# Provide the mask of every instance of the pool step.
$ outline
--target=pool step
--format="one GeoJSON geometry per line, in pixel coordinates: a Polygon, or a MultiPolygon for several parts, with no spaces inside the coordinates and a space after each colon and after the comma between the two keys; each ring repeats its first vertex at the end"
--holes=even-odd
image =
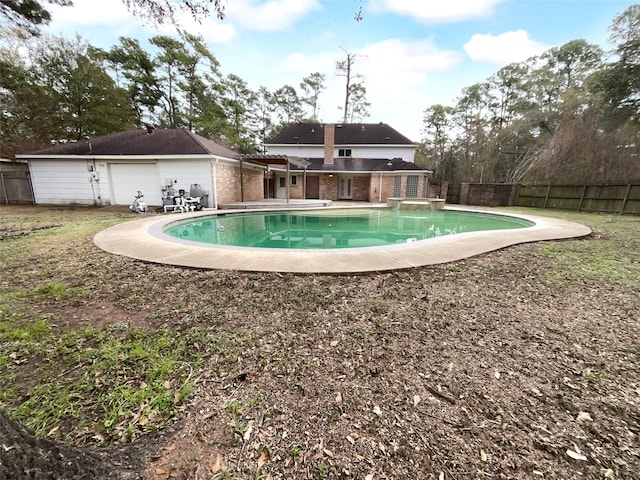
{"type": "Polygon", "coordinates": [[[392,208],[396,208],[402,210],[418,211],[425,210],[438,210],[444,207],[446,201],[442,199],[431,198],[419,199],[391,198],[387,198],[387,205],[392,208]]]}

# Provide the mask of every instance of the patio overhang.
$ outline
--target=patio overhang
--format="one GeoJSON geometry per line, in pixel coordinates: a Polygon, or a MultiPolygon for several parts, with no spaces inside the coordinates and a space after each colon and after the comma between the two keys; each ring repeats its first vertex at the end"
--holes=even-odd
{"type": "MultiPolygon", "coordinates": [[[[265,166],[268,172],[272,166],[281,165],[286,167],[286,203],[289,203],[290,199],[290,194],[289,190],[290,182],[290,166],[293,165],[304,170],[305,176],[307,167],[311,165],[311,162],[303,158],[294,156],[282,155],[258,154],[246,154],[241,156],[241,166],[243,161],[254,164],[265,166]]],[[[241,193],[242,201],[244,201],[244,195],[241,188],[241,193]]],[[[303,181],[303,189],[305,185],[303,181]]]]}

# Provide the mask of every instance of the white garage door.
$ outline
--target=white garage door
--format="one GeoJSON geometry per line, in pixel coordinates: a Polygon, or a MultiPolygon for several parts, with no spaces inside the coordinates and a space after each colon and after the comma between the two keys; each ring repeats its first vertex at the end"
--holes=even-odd
{"type": "Polygon", "coordinates": [[[148,205],[157,206],[162,205],[162,200],[160,183],[157,164],[127,164],[115,163],[110,165],[110,169],[112,185],[114,196],[114,204],[119,205],[130,205],[139,189],[144,195],[143,199],[148,205]]]}

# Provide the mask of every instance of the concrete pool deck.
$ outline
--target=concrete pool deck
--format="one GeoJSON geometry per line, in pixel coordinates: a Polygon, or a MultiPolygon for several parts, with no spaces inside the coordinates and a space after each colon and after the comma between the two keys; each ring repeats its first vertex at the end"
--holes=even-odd
{"type": "MultiPolygon", "coordinates": [[[[591,229],[581,224],[551,218],[473,208],[463,208],[448,206],[445,209],[488,213],[525,219],[536,223],[532,227],[508,230],[472,232],[389,246],[324,250],[303,250],[246,248],[202,244],[197,245],[164,235],[161,230],[168,224],[181,220],[225,213],[238,213],[238,210],[210,210],[193,213],[154,215],[116,225],[100,232],[94,236],[94,243],[100,248],[108,252],[144,261],[192,268],[303,273],[352,273],[401,269],[451,262],[521,243],[582,237],[591,234],[591,229]]],[[[321,210],[347,208],[343,205],[335,205],[321,210]]],[[[273,211],[273,209],[260,209],[255,211],[273,211]]],[[[380,206],[367,203],[367,207],[380,206]]]]}

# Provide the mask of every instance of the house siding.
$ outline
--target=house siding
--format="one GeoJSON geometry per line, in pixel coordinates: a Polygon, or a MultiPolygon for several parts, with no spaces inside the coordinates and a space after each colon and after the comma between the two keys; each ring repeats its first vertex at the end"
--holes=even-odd
{"type": "Polygon", "coordinates": [[[195,184],[200,186],[208,196],[208,207],[212,206],[212,185],[210,171],[210,160],[201,160],[162,160],[158,161],[160,181],[159,189],[169,180],[173,180],[173,187],[176,193],[180,190],[185,190],[186,195],[189,195],[191,185],[195,184]]]}
{"type": "Polygon", "coordinates": [[[101,201],[106,205],[111,203],[108,176],[106,170],[98,173],[100,180],[97,184],[89,182],[90,174],[87,169],[87,161],[70,160],[66,161],[37,160],[29,162],[33,188],[35,204],[70,205],[93,205],[101,201]],[[99,187],[99,192],[94,191],[99,187]]]}
{"type": "MultiPolygon", "coordinates": [[[[118,164],[145,164],[157,166],[157,178],[150,181],[145,177],[146,184],[153,183],[157,191],[142,191],[149,205],[156,206],[161,205],[162,189],[167,179],[171,179],[175,192],[183,188],[188,196],[192,184],[198,184],[208,195],[209,207],[212,202],[212,186],[209,159],[195,160],[164,159],[144,161],[133,159],[114,160],[100,159],[93,160],[81,158],[68,160],[54,159],[30,160],[30,165],[35,203],[40,204],[67,205],[115,205],[109,165],[118,164]],[[88,164],[94,166],[97,180],[89,181],[91,174],[87,168],[88,164]]],[[[121,199],[119,205],[127,205],[136,192],[131,192],[131,198],[124,203],[121,199]]]]}
{"type": "MultiPolygon", "coordinates": [[[[407,162],[414,163],[415,150],[415,146],[373,146],[359,146],[335,145],[333,156],[338,158],[339,149],[348,148],[352,150],[351,158],[381,158],[386,159],[399,158],[407,162]]],[[[274,145],[268,146],[268,153],[275,155],[286,155],[307,158],[324,158],[324,145],[318,145],[314,146],[306,145],[274,145]]]]}

